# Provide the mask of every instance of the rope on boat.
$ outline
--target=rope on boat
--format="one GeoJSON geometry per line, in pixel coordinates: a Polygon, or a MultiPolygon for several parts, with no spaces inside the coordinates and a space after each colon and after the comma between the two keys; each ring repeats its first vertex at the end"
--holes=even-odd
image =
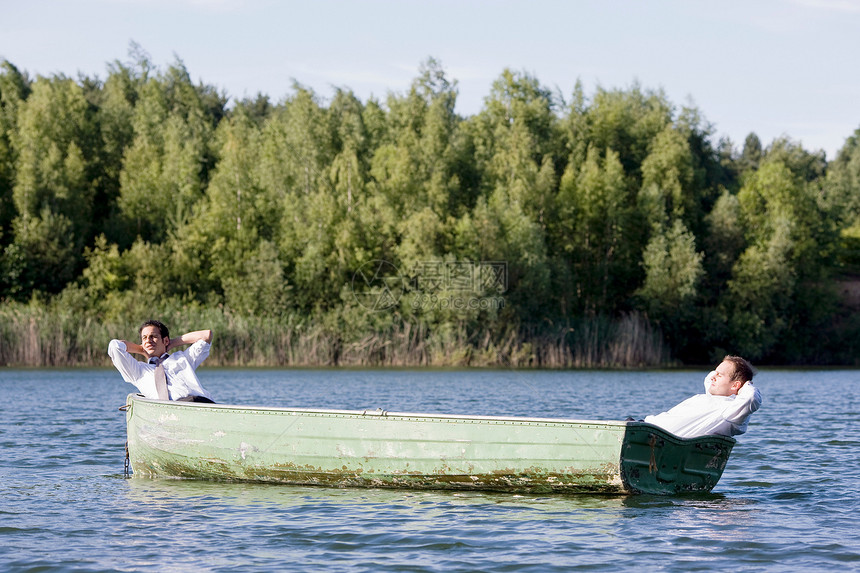
{"type": "MultiPolygon", "coordinates": [[[[130,477],[130,462],[128,446],[128,441],[126,441],[125,446],[124,474],[125,479],[130,477]]],[[[117,409],[124,412],[128,410],[130,404],[124,404],[117,409]]]]}
{"type": "Polygon", "coordinates": [[[657,466],[655,456],[655,449],[657,438],[654,434],[651,434],[648,443],[650,447],[649,473],[653,473],[657,471],[657,466]]]}

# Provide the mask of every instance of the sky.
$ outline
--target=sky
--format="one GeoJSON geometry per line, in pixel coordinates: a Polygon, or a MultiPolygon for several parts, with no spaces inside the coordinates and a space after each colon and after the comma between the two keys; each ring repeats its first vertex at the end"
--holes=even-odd
{"type": "Polygon", "coordinates": [[[527,73],[568,101],[578,79],[589,97],[598,89],[627,89],[637,83],[644,89],[662,90],[677,109],[693,104],[713,127],[715,141],[728,136],[739,150],[749,132],[755,132],[766,146],[783,135],[811,150],[824,150],[830,161],[860,124],[860,0],[637,0],[353,0],[0,0],[0,56],[33,77],[57,74],[106,77],[111,61],[130,62],[129,47],[135,41],[161,70],[181,59],[194,81],[213,85],[235,100],[266,93],[274,103],[291,95],[294,81],[311,88],[324,100],[333,96],[335,88],[349,88],[362,100],[407,92],[422,62],[435,57],[458,88],[457,112],[465,116],[479,113],[494,81],[507,69],[527,73]]]}

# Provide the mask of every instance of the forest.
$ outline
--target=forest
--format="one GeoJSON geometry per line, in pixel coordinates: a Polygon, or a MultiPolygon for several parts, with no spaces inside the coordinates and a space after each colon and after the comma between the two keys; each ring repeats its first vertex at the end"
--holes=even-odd
{"type": "Polygon", "coordinates": [[[502,70],[477,114],[465,117],[456,113],[457,84],[432,57],[421,64],[408,92],[362,101],[346,87],[321,95],[295,81],[291,92],[276,101],[265,94],[239,100],[203,82],[195,84],[181,59],[160,69],[140,47],[132,44],[127,61],[108,63],[106,77],[31,76],[9,61],[0,62],[0,365],[33,366],[106,365],[109,338],[133,338],[142,319],[160,317],[178,334],[185,329],[213,328],[212,364],[242,366],[314,366],[659,367],[713,363],[729,352],[769,365],[858,365],[860,331],[860,129],[847,133],[844,145],[833,160],[784,136],[766,144],[751,132],[741,144],[715,136],[716,129],[693,104],[677,106],[660,90],[639,85],[562,94],[525,72],[502,70]]]}

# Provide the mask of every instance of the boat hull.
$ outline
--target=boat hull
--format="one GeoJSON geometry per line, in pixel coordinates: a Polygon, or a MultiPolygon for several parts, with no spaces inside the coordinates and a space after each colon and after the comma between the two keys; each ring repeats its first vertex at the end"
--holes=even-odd
{"type": "Polygon", "coordinates": [[[614,493],[676,493],[680,491],[709,491],[719,481],[734,440],[717,436],[683,441],[649,424],[614,421],[590,421],[505,417],[476,417],[382,412],[267,408],[150,400],[131,394],[127,402],[128,451],[134,475],[311,485],[523,492],[614,493]]]}

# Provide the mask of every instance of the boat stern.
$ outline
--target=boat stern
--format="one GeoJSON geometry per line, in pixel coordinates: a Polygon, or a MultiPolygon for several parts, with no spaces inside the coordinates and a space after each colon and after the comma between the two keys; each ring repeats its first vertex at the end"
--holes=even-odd
{"type": "Polygon", "coordinates": [[[691,492],[709,492],[715,487],[725,468],[731,451],[736,442],[732,437],[713,435],[691,438],[680,438],[654,425],[642,422],[629,422],[622,446],[620,467],[621,477],[627,490],[633,493],[656,494],[661,495],[691,492]]]}

